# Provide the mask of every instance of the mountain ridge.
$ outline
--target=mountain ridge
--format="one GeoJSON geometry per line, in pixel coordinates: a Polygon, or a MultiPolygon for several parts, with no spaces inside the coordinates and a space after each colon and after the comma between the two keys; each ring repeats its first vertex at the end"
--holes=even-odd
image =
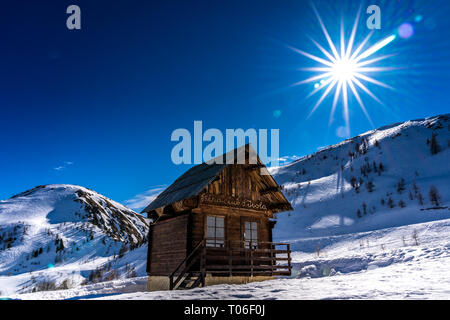
{"type": "Polygon", "coordinates": [[[450,173],[450,127],[449,114],[408,121],[384,126],[361,134],[301,158],[284,166],[270,169],[277,182],[283,186],[285,195],[294,207],[294,212],[279,214],[274,236],[281,240],[329,236],[355,232],[366,231],[448,217],[448,201],[450,173]],[[434,201],[430,201],[430,193],[436,192],[434,201]],[[423,212],[433,212],[434,216],[426,216],[423,212]]]}
{"type": "MultiPolygon", "coordinates": [[[[22,292],[42,289],[42,282],[53,283],[52,286],[62,285],[61,282],[70,280],[74,285],[89,282],[120,277],[118,269],[126,269],[126,273],[143,273],[142,263],[122,260],[123,264],[117,261],[122,259],[126,252],[137,249],[147,242],[148,222],[143,216],[124,206],[92,190],[80,186],[64,184],[51,184],[38,186],[15,195],[8,199],[0,201],[0,281],[13,282],[9,287],[22,292]],[[8,278],[12,275],[18,276],[8,278]]],[[[145,255],[144,251],[140,254],[145,255]]]]}
{"type": "MultiPolygon", "coordinates": [[[[277,222],[274,232],[274,241],[290,241],[294,256],[300,261],[304,254],[315,253],[319,242],[322,247],[360,246],[354,240],[370,238],[371,244],[394,227],[407,226],[408,233],[417,224],[422,238],[428,227],[423,222],[449,219],[450,167],[450,127],[449,114],[438,116],[392,124],[369,131],[301,158],[285,166],[269,169],[274,177],[283,188],[283,192],[294,208],[294,212],[285,212],[277,215],[277,222]]],[[[0,201],[0,289],[0,294],[25,293],[37,290],[52,290],[109,280],[140,276],[145,276],[146,251],[147,220],[129,208],[85,187],[65,184],[40,185],[0,201]]]]}

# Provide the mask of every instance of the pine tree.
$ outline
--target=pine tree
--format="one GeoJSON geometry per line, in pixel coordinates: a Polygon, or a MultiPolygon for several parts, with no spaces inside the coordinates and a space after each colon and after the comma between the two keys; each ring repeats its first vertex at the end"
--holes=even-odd
{"type": "Polygon", "coordinates": [[[126,245],[127,244],[122,244],[122,245],[119,251],[119,258],[122,258],[127,251],[128,251],[128,249],[126,245]]]}
{"type": "Polygon", "coordinates": [[[414,230],[412,236],[413,240],[414,238],[415,244],[417,246],[419,245],[418,236],[417,230],[414,230]]]}
{"type": "Polygon", "coordinates": [[[438,143],[436,137],[438,135],[433,133],[431,143],[430,150],[431,148],[431,154],[434,155],[440,152],[440,147],[438,143]]]}
{"type": "Polygon", "coordinates": [[[403,190],[404,192],[405,188],[405,182],[403,178],[400,178],[402,179],[398,182],[397,187],[397,192],[401,194],[403,190]]]}
{"type": "Polygon", "coordinates": [[[366,185],[368,192],[371,192],[369,193],[373,192],[374,188],[374,185],[372,181],[369,181],[366,185]]]}
{"type": "Polygon", "coordinates": [[[435,186],[431,186],[429,192],[429,196],[430,202],[434,204],[437,208],[438,207],[440,202],[440,198],[441,198],[439,193],[436,187],[435,186]]]}
{"type": "Polygon", "coordinates": [[[416,183],[416,180],[415,182],[414,180],[413,185],[414,194],[417,195],[419,191],[419,189],[416,183]]]}
{"type": "Polygon", "coordinates": [[[357,180],[353,175],[350,179],[351,186],[355,189],[357,184],[357,180]]]}
{"type": "Polygon", "coordinates": [[[379,148],[380,148],[379,141],[377,140],[375,140],[375,146],[379,148]]]}
{"type": "Polygon", "coordinates": [[[58,238],[55,241],[56,248],[56,252],[57,252],[61,251],[65,249],[64,244],[62,239],[58,238]]]}
{"type": "Polygon", "coordinates": [[[388,200],[388,205],[390,208],[394,208],[395,206],[395,205],[393,200],[390,196],[388,200]]]}
{"type": "Polygon", "coordinates": [[[424,200],[422,194],[421,195],[420,190],[417,195],[417,197],[419,205],[423,206],[424,204],[424,200]]]}

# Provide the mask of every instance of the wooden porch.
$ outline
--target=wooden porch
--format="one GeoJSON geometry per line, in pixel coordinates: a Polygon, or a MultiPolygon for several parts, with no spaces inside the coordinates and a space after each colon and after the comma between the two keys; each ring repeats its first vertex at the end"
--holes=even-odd
{"type": "Polygon", "coordinates": [[[207,274],[216,277],[221,277],[244,276],[248,277],[265,276],[290,276],[292,271],[290,243],[262,242],[253,243],[249,241],[224,241],[222,247],[211,247],[207,245],[209,239],[205,238],[193,248],[191,252],[175,269],[169,276],[170,286],[170,290],[177,289],[187,289],[205,285],[205,278],[207,274]]]}

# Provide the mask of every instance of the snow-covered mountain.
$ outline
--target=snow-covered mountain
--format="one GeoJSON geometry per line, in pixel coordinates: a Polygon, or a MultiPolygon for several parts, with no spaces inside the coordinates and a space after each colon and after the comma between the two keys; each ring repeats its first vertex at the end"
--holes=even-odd
{"type": "MultiPolygon", "coordinates": [[[[449,114],[430,118],[397,123],[368,132],[321,150],[285,166],[272,169],[272,173],[277,181],[285,187],[283,191],[294,207],[294,212],[279,214],[274,236],[281,240],[291,240],[354,233],[441,219],[450,218],[449,204],[450,198],[450,125],[449,114]]],[[[311,244],[310,250],[314,250],[315,244],[311,244]]]]}
{"type": "Polygon", "coordinates": [[[144,219],[129,209],[85,188],[65,185],[38,187],[0,203],[0,292],[0,297],[6,295],[22,299],[74,299],[81,298],[120,299],[319,299],[386,298],[406,299],[429,298],[448,299],[449,293],[447,275],[450,271],[450,205],[450,115],[444,115],[386,126],[360,135],[302,158],[286,166],[270,169],[294,208],[294,212],[278,214],[273,239],[292,243],[293,277],[243,285],[223,285],[179,292],[145,292],[145,277],[146,245],[124,253],[123,242],[134,247],[146,240],[147,226],[144,219]],[[51,285],[69,290],[46,291],[31,293],[36,287],[42,290],[54,289],[51,285]],[[113,280],[99,284],[97,280],[113,280]]]}
{"type": "Polygon", "coordinates": [[[136,266],[130,261],[123,258],[124,253],[133,250],[145,257],[146,251],[138,247],[146,242],[148,223],[145,218],[126,207],[84,187],[69,185],[48,185],[37,187],[14,196],[7,200],[0,201],[0,290],[4,294],[10,292],[24,292],[70,286],[78,284],[120,277],[120,273],[136,274],[136,268],[143,270],[143,265],[136,266]]]}

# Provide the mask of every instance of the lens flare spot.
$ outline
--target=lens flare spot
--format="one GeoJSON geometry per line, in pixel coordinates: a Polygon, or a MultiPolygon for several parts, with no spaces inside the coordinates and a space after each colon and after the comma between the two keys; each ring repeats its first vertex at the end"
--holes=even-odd
{"type": "Polygon", "coordinates": [[[273,111],[273,115],[275,118],[279,118],[280,117],[282,113],[281,110],[277,109],[278,110],[273,111]]]}
{"type": "Polygon", "coordinates": [[[349,127],[345,126],[341,126],[337,128],[336,132],[336,136],[338,136],[340,138],[349,138],[350,136],[350,132],[349,127]]]}
{"type": "Polygon", "coordinates": [[[409,23],[403,23],[398,29],[399,36],[404,39],[408,39],[409,38],[414,34],[414,30],[413,26],[409,23]]]}

